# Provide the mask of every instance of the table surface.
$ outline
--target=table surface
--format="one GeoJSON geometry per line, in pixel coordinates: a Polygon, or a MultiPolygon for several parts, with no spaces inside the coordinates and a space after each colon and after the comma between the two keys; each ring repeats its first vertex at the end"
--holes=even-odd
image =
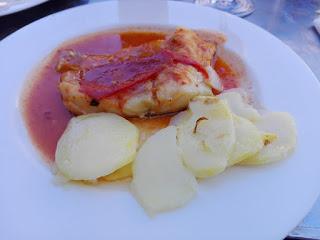
{"type": "MultiPolygon", "coordinates": [[[[320,9],[320,0],[253,0],[255,7],[254,13],[246,17],[245,19],[258,25],[270,32],[276,36],[292,48],[309,66],[320,80],[320,36],[313,26],[312,22],[316,15],[316,10],[320,9]]],[[[0,18],[0,40],[4,38],[18,29],[38,19],[53,13],[69,8],[89,3],[103,1],[103,0],[53,0],[21,12],[1,17],[0,18]]],[[[320,239],[320,198],[309,214],[290,234],[287,239],[320,239]]],[[[192,0],[184,0],[188,2],[192,2],[192,0]]]]}

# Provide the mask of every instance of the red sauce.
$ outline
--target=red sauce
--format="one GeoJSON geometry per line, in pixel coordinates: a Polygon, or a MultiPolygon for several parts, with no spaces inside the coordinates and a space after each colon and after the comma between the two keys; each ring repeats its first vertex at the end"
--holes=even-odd
{"type": "Polygon", "coordinates": [[[235,88],[239,87],[239,80],[238,82],[239,77],[237,73],[234,71],[232,69],[229,64],[222,59],[218,57],[215,63],[214,68],[217,73],[222,81],[222,83],[224,90],[235,88]]]}
{"type": "MultiPolygon", "coordinates": [[[[62,102],[60,94],[58,90],[59,74],[57,74],[55,67],[57,64],[59,55],[61,50],[72,49],[83,54],[107,54],[114,53],[123,47],[136,46],[151,41],[159,39],[164,39],[165,34],[161,33],[131,32],[119,33],[108,33],[101,33],[84,37],[79,40],[68,42],[55,51],[45,64],[43,65],[34,77],[28,87],[23,99],[23,108],[24,116],[29,133],[34,143],[47,160],[53,161],[58,140],[64,131],[69,121],[73,115],[67,111],[62,102]]],[[[221,78],[225,88],[237,87],[237,82],[235,79],[235,74],[227,63],[218,58],[214,67],[221,78]]],[[[196,63],[186,63],[191,65],[196,63]]]]}
{"type": "Polygon", "coordinates": [[[59,76],[56,72],[53,63],[58,59],[54,58],[50,62],[44,66],[32,83],[30,90],[26,93],[26,97],[23,103],[24,116],[31,138],[40,151],[44,156],[47,159],[53,160],[58,139],[59,139],[66,127],[68,122],[72,116],[64,106],[61,100],[61,97],[57,87],[59,76]]]}
{"type": "Polygon", "coordinates": [[[134,57],[124,60],[120,59],[88,70],[81,73],[80,90],[92,98],[98,100],[130,89],[140,83],[156,78],[159,73],[169,66],[175,63],[181,63],[192,66],[199,70],[208,79],[208,75],[206,71],[201,65],[194,61],[185,57],[166,50],[161,50],[161,51],[153,55],[141,58],[142,57],[134,57]]]}

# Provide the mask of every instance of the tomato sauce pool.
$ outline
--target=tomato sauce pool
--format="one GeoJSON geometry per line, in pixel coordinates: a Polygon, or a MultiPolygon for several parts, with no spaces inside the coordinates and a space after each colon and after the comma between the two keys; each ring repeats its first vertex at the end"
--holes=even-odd
{"type": "MultiPolygon", "coordinates": [[[[54,161],[54,157],[57,143],[64,131],[69,121],[73,116],[64,106],[58,88],[59,76],[55,68],[57,64],[60,50],[72,49],[84,54],[111,54],[121,49],[130,46],[136,46],[151,41],[165,38],[165,34],[158,32],[142,32],[132,32],[112,33],[108,32],[85,36],[79,39],[64,44],[56,50],[28,83],[29,85],[23,96],[22,109],[27,128],[33,142],[46,160],[50,161],[54,161]]],[[[233,88],[238,86],[235,73],[231,68],[229,64],[222,59],[218,57],[214,67],[221,79],[225,89],[233,88]]]]}

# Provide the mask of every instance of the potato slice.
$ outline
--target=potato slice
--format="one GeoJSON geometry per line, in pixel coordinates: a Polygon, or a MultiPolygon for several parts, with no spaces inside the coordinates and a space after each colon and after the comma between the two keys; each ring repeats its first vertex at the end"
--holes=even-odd
{"type": "Polygon", "coordinates": [[[221,99],[225,100],[228,104],[230,108],[233,113],[239,116],[247,119],[253,122],[259,120],[261,116],[260,116],[259,112],[246,102],[239,92],[229,91],[231,92],[225,92],[217,96],[221,99]]]}
{"type": "Polygon", "coordinates": [[[161,130],[149,138],[144,144],[139,151],[136,159],[133,164],[133,179],[131,185],[132,192],[146,211],[152,214],[177,208],[182,206],[187,202],[195,195],[197,187],[197,183],[195,178],[183,165],[176,143],[176,127],[170,126],[161,130]]]}
{"type": "Polygon", "coordinates": [[[177,138],[183,160],[186,166],[193,172],[196,177],[202,178],[212,176],[222,172],[226,167],[235,142],[235,134],[232,114],[227,104],[223,101],[216,97],[204,97],[196,97],[189,105],[189,111],[193,114],[190,118],[178,126],[178,133],[177,138]]]}
{"type": "Polygon", "coordinates": [[[109,113],[98,113],[79,116],[71,119],[66,130],[58,142],[55,159],[58,170],[67,178],[71,180],[94,180],[98,178],[109,174],[129,163],[133,160],[136,154],[136,150],[138,145],[139,133],[137,128],[127,120],[115,114],[109,113]]]}
{"type": "Polygon", "coordinates": [[[296,145],[296,129],[294,120],[290,114],[283,112],[270,112],[263,116],[256,124],[259,130],[269,133],[265,135],[264,147],[255,155],[241,162],[240,164],[247,165],[254,165],[265,164],[281,160],[285,158],[292,152],[296,145]]]}
{"type": "Polygon", "coordinates": [[[237,115],[233,115],[234,124],[235,128],[236,141],[235,142],[234,149],[229,159],[228,166],[231,166],[243,160],[252,156],[262,149],[263,145],[263,135],[253,123],[246,119],[238,116],[237,115]]]}

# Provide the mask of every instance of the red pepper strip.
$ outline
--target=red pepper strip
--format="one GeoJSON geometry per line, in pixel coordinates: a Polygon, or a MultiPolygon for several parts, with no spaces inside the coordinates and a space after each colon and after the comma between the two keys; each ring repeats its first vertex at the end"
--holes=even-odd
{"type": "Polygon", "coordinates": [[[205,78],[208,78],[208,74],[205,69],[201,65],[194,61],[185,57],[166,50],[162,50],[154,55],[142,58],[133,58],[123,61],[110,62],[110,63],[104,65],[81,71],[80,91],[85,93],[96,100],[107,97],[128,89],[136,85],[156,78],[160,72],[164,70],[166,67],[175,63],[180,63],[193,66],[195,68],[204,75],[205,78]]]}
{"type": "Polygon", "coordinates": [[[157,76],[168,64],[173,63],[172,56],[165,52],[160,52],[149,57],[132,59],[121,62],[110,63],[81,72],[80,90],[93,98],[98,100],[102,98],[110,96],[134,86],[135,85],[157,77],[157,76]]]}

